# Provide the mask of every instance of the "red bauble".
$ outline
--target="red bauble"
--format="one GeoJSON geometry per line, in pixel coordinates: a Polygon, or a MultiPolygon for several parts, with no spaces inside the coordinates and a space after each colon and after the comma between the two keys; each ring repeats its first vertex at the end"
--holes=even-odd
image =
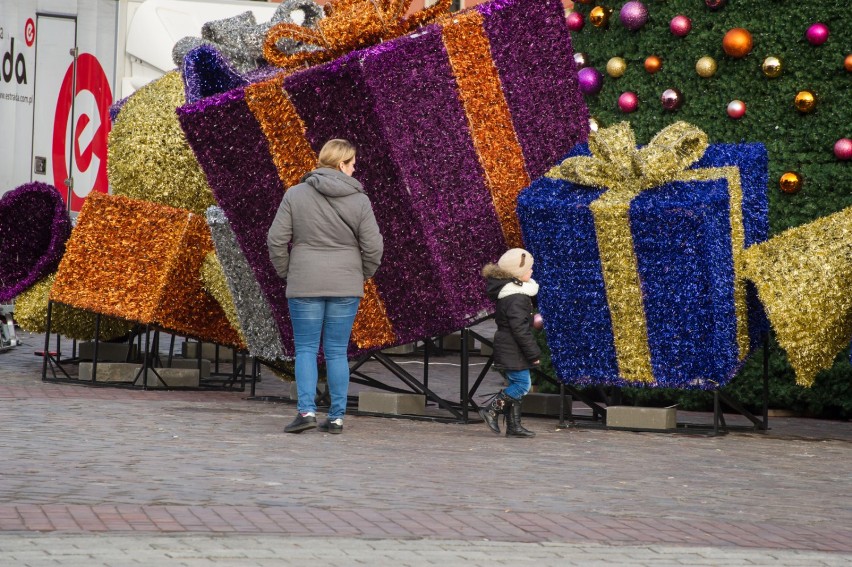
{"type": "Polygon", "coordinates": [[[730,102],[727,106],[727,113],[730,118],[736,119],[740,119],[745,115],[746,111],[746,106],[744,102],[739,100],[735,100],[730,102]]]}
{"type": "Polygon", "coordinates": [[[634,93],[629,91],[621,94],[618,100],[618,105],[620,110],[625,113],[631,113],[637,110],[639,101],[638,96],[634,93]]]}
{"type": "Polygon", "coordinates": [[[578,32],[582,30],[585,24],[584,18],[582,14],[578,12],[572,12],[567,16],[566,20],[569,30],[576,32],[578,32]]]}
{"type": "Polygon", "coordinates": [[[670,22],[670,30],[675,36],[684,37],[691,31],[691,20],[687,16],[681,15],[676,15],[670,22]]]}

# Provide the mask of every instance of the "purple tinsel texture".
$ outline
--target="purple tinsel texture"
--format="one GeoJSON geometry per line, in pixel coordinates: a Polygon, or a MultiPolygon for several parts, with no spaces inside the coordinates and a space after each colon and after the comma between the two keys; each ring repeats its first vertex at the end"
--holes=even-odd
{"type": "MultiPolygon", "coordinates": [[[[398,344],[459,330],[479,314],[492,308],[485,295],[481,266],[497,259],[507,246],[470,130],[470,124],[442,35],[442,24],[422,27],[416,33],[348,54],[327,64],[296,72],[283,79],[284,93],[304,126],[304,136],[316,153],[331,138],[348,138],[358,147],[358,168],[355,174],[369,195],[385,242],[385,256],[374,280],[398,344]]],[[[483,31],[489,40],[491,64],[497,72],[529,178],[540,176],[559,157],[587,136],[588,113],[578,86],[562,4],[556,0],[498,0],[475,8],[483,15],[483,31]]],[[[265,237],[284,190],[263,127],[245,99],[243,87],[178,108],[180,123],[262,291],[280,330],[287,354],[292,353],[292,335],[284,297],[284,284],[271,268],[265,237]]],[[[288,158],[278,155],[279,164],[288,158]]]]}
{"type": "Polygon", "coordinates": [[[4,244],[0,248],[0,302],[10,301],[44,276],[55,271],[64,252],[66,242],[71,234],[71,223],[63,199],[55,187],[39,182],[33,182],[21,186],[5,194],[0,200],[0,242],[4,244]]]}
{"type": "Polygon", "coordinates": [[[203,98],[238,88],[247,85],[248,81],[229,65],[227,61],[215,47],[208,45],[202,45],[189,51],[184,58],[183,76],[185,87],[185,96],[188,103],[194,102],[203,98]]]}

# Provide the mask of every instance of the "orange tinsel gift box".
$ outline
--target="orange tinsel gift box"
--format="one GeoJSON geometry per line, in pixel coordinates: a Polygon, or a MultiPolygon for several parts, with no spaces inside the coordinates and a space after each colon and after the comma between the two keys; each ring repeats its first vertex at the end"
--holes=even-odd
{"type": "Polygon", "coordinates": [[[122,197],[92,193],[84,204],[60,265],[50,295],[51,300],[82,309],[159,327],[182,335],[225,345],[242,347],[238,334],[230,325],[220,305],[201,287],[200,268],[205,256],[213,250],[213,243],[204,218],[188,211],[122,197]]]}

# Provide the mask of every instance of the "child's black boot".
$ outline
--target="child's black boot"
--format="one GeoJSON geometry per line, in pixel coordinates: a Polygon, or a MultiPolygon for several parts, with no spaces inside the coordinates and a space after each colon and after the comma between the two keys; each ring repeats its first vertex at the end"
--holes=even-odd
{"type": "Polygon", "coordinates": [[[506,437],[535,437],[535,433],[522,427],[522,401],[519,399],[511,399],[508,403],[507,414],[506,437]]]}
{"type": "Polygon", "coordinates": [[[506,395],[504,391],[499,391],[487,405],[480,407],[479,414],[491,430],[497,434],[501,433],[498,421],[499,416],[504,413],[507,405],[512,399],[510,396],[506,395]]]}

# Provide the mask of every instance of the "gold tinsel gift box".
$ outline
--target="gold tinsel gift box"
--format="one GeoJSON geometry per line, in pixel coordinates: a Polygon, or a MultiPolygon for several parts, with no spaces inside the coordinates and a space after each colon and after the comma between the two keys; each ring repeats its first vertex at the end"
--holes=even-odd
{"type": "Polygon", "coordinates": [[[219,303],[203,289],[200,273],[205,256],[213,250],[213,243],[204,218],[188,211],[124,197],[91,193],[83,206],[61,262],[49,296],[52,301],[93,312],[159,327],[178,334],[220,344],[242,348],[242,343],[237,333],[229,323],[219,303]]]}

